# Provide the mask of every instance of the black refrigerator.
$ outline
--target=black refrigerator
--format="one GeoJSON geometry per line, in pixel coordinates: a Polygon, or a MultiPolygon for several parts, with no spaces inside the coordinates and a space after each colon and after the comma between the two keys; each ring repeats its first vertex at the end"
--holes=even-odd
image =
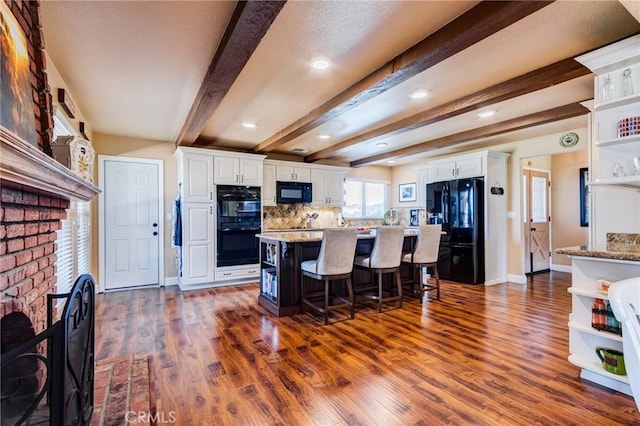
{"type": "Polygon", "coordinates": [[[431,183],[426,185],[426,201],[427,223],[434,224],[442,224],[442,229],[446,234],[442,236],[440,245],[438,267],[440,277],[449,280],[472,284],[480,284],[484,282],[484,180],[480,178],[471,178],[431,183]]]}

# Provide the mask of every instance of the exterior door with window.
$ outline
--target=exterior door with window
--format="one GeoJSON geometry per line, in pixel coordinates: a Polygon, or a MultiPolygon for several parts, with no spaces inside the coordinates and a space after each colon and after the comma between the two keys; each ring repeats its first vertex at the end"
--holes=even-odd
{"type": "Polygon", "coordinates": [[[102,241],[104,253],[104,285],[107,290],[147,285],[159,284],[159,247],[160,243],[159,216],[159,181],[160,173],[158,164],[143,160],[139,162],[131,159],[124,160],[114,158],[104,161],[104,179],[102,183],[104,194],[103,216],[104,220],[104,241],[102,241]]]}
{"type": "Polygon", "coordinates": [[[524,212],[524,234],[526,250],[525,267],[525,273],[533,273],[546,271],[550,270],[550,236],[549,196],[550,184],[549,175],[548,171],[528,170],[523,170],[523,185],[525,205],[524,212]]]}

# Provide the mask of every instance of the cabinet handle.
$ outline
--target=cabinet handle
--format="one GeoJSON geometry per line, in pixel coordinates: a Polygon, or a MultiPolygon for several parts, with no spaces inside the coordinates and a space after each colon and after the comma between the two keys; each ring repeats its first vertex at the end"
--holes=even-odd
{"type": "Polygon", "coordinates": [[[459,176],[459,168],[456,168],[456,175],[459,176]]]}
{"type": "Polygon", "coordinates": [[[239,175],[236,175],[235,180],[236,183],[240,182],[239,181],[239,175]]]}
{"type": "Polygon", "coordinates": [[[245,182],[244,181],[244,175],[241,175],[241,183],[245,182]]]}
{"type": "Polygon", "coordinates": [[[210,214],[213,214],[212,206],[210,206],[209,210],[210,208],[210,214]]]}
{"type": "Polygon", "coordinates": [[[295,173],[295,179],[297,182],[297,173],[295,173]]]}
{"type": "Polygon", "coordinates": [[[291,173],[291,179],[292,181],[295,180],[294,177],[294,173],[291,173]]]}
{"type": "Polygon", "coordinates": [[[211,200],[212,202],[213,197],[212,194],[212,190],[209,195],[210,202],[211,200]]]}
{"type": "Polygon", "coordinates": [[[455,169],[452,169],[452,176],[455,176],[455,169]]]}

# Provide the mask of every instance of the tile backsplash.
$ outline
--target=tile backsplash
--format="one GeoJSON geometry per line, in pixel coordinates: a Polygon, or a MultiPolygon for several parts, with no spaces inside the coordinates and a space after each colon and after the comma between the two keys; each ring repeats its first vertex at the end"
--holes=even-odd
{"type": "MultiPolygon", "coordinates": [[[[338,207],[310,206],[302,204],[283,204],[275,206],[267,206],[263,207],[263,229],[283,229],[306,228],[325,228],[341,226],[340,223],[342,209],[338,207]],[[311,218],[314,214],[318,215],[315,219],[311,218]]],[[[383,219],[344,219],[344,226],[379,226],[383,225],[383,219]]],[[[400,215],[401,220],[400,224],[404,226],[410,226],[410,211],[415,209],[403,208],[396,208],[400,215]]],[[[424,210],[421,210],[423,216],[419,218],[419,224],[425,224],[425,219],[424,210]]]]}

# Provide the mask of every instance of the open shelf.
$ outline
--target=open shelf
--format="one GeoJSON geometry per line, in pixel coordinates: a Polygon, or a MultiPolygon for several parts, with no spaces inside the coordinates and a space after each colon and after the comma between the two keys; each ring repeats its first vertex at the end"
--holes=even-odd
{"type": "Polygon", "coordinates": [[[632,143],[636,142],[640,142],[640,134],[636,135],[624,137],[619,137],[607,139],[596,141],[595,145],[598,147],[609,147],[619,145],[623,145],[632,143]]]}
{"type": "Polygon", "coordinates": [[[629,378],[625,375],[619,375],[613,374],[607,371],[602,367],[601,363],[584,359],[580,357],[575,354],[571,354],[568,358],[569,362],[575,365],[580,367],[594,372],[605,377],[622,382],[629,385],[629,378]]]}
{"type": "Polygon", "coordinates": [[[570,321],[568,324],[569,327],[576,330],[580,332],[591,334],[593,335],[605,337],[614,341],[622,342],[622,336],[606,331],[594,329],[593,327],[586,326],[575,321],[570,321]]]}
{"type": "Polygon", "coordinates": [[[570,287],[567,291],[572,294],[590,297],[595,299],[596,298],[605,299],[603,300],[608,300],[608,294],[601,290],[591,290],[578,288],[574,287],[570,287]]]}
{"type": "Polygon", "coordinates": [[[589,185],[594,186],[613,186],[631,189],[640,190],[640,175],[633,175],[631,176],[613,177],[601,178],[597,178],[589,183],[589,185]]]}
{"type": "Polygon", "coordinates": [[[640,93],[624,97],[622,97],[609,101],[597,103],[594,107],[596,111],[600,111],[605,110],[616,108],[618,107],[632,104],[636,102],[640,102],[640,93]]]}

